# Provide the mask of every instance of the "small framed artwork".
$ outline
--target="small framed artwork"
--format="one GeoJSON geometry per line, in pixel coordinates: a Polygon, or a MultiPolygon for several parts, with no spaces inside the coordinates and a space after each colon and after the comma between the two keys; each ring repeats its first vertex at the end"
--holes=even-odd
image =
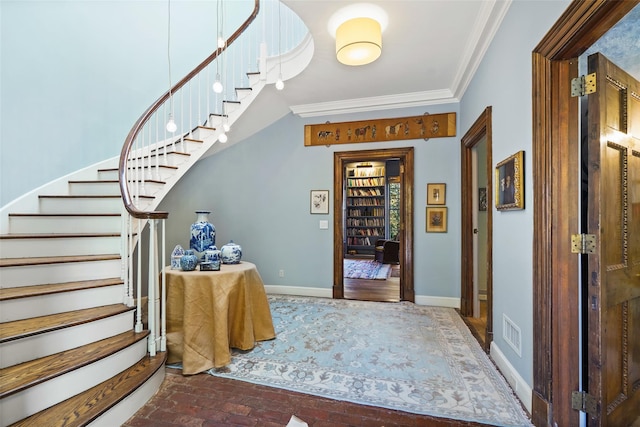
{"type": "Polygon", "coordinates": [[[446,183],[427,183],[427,205],[446,205],[446,183]]]}
{"type": "Polygon", "coordinates": [[[496,165],[495,172],[495,202],[497,210],[513,210],[524,209],[524,151],[519,151],[496,165]]]}
{"type": "Polygon", "coordinates": [[[447,232],[447,207],[426,207],[426,232],[447,232]]]}
{"type": "Polygon", "coordinates": [[[310,214],[329,214],[329,190],[311,190],[310,201],[310,214]]]}
{"type": "Polygon", "coordinates": [[[478,188],[478,207],[479,211],[486,211],[487,209],[487,194],[486,187],[480,187],[482,188],[478,188]]]}

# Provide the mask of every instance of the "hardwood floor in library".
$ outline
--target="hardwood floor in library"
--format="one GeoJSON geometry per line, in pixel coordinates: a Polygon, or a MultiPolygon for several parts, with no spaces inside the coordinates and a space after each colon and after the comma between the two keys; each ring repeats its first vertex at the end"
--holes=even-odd
{"type": "Polygon", "coordinates": [[[400,269],[400,265],[392,265],[390,276],[385,280],[350,279],[346,278],[343,279],[344,291],[344,298],[347,299],[371,301],[384,302],[400,302],[400,280],[399,275],[400,269]]]}

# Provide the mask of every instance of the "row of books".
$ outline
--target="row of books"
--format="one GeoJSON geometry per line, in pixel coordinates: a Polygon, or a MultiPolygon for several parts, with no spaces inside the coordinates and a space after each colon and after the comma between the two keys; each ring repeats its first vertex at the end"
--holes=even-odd
{"type": "Polygon", "coordinates": [[[384,199],[378,198],[351,198],[347,200],[347,205],[350,206],[384,206],[384,199]]]}
{"type": "Polygon", "coordinates": [[[350,178],[347,181],[347,187],[356,187],[379,186],[384,186],[384,178],[380,177],[375,178],[360,178],[356,179],[350,178]]]}
{"type": "Polygon", "coordinates": [[[384,222],[385,222],[383,218],[368,218],[364,219],[350,218],[347,221],[347,226],[356,227],[361,227],[365,226],[372,227],[384,227],[384,222]]]}
{"type": "Polygon", "coordinates": [[[370,216],[384,217],[385,213],[384,208],[368,207],[364,207],[366,208],[348,209],[347,214],[348,217],[372,217],[370,216]]]}
{"type": "Polygon", "coordinates": [[[385,172],[385,167],[366,167],[364,168],[357,168],[348,170],[347,173],[349,177],[363,177],[380,176],[384,176],[385,172]]]}
{"type": "Polygon", "coordinates": [[[383,236],[384,234],[384,229],[376,228],[368,228],[358,229],[350,228],[348,229],[347,230],[347,236],[383,236]]]}
{"type": "Polygon", "coordinates": [[[366,188],[348,189],[347,194],[349,197],[366,196],[379,196],[383,195],[383,193],[379,187],[374,187],[370,188],[366,188]]]}
{"type": "Polygon", "coordinates": [[[368,237],[348,237],[347,242],[348,245],[353,246],[357,245],[360,246],[370,246],[372,245],[371,240],[373,240],[368,237]]]}

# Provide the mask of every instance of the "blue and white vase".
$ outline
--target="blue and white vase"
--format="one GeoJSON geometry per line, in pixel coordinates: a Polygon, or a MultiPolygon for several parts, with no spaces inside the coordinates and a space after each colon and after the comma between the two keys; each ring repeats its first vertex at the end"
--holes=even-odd
{"type": "Polygon", "coordinates": [[[232,239],[230,242],[226,244],[221,247],[221,258],[223,264],[236,264],[240,263],[242,255],[242,248],[237,244],[235,244],[232,239]]]}
{"type": "Polygon", "coordinates": [[[204,251],[208,248],[215,245],[215,227],[208,220],[209,211],[196,211],[197,218],[195,223],[192,224],[190,229],[191,233],[190,238],[190,247],[195,253],[199,261],[204,261],[204,251]]]}
{"type": "Polygon", "coordinates": [[[180,266],[183,271],[194,271],[198,263],[198,259],[194,251],[188,248],[180,259],[180,266]]]}

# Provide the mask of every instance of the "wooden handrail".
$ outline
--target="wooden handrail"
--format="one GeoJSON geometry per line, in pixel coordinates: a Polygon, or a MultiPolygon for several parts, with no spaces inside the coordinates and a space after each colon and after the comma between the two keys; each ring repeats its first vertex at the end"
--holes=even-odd
{"type": "Polygon", "coordinates": [[[154,102],[142,115],[135,123],[125,140],[124,144],[122,148],[119,163],[119,182],[120,190],[124,205],[126,209],[132,217],[140,219],[166,219],[169,213],[165,211],[141,211],[134,206],[129,192],[127,178],[127,161],[132,145],[140,131],[150,118],[169,98],[170,94],[174,93],[181,88],[208,65],[212,62],[245,31],[254,20],[259,12],[259,0],[255,0],[254,8],[252,13],[244,22],[231,36],[223,48],[218,48],[208,57],[181,80],[154,102]]]}

